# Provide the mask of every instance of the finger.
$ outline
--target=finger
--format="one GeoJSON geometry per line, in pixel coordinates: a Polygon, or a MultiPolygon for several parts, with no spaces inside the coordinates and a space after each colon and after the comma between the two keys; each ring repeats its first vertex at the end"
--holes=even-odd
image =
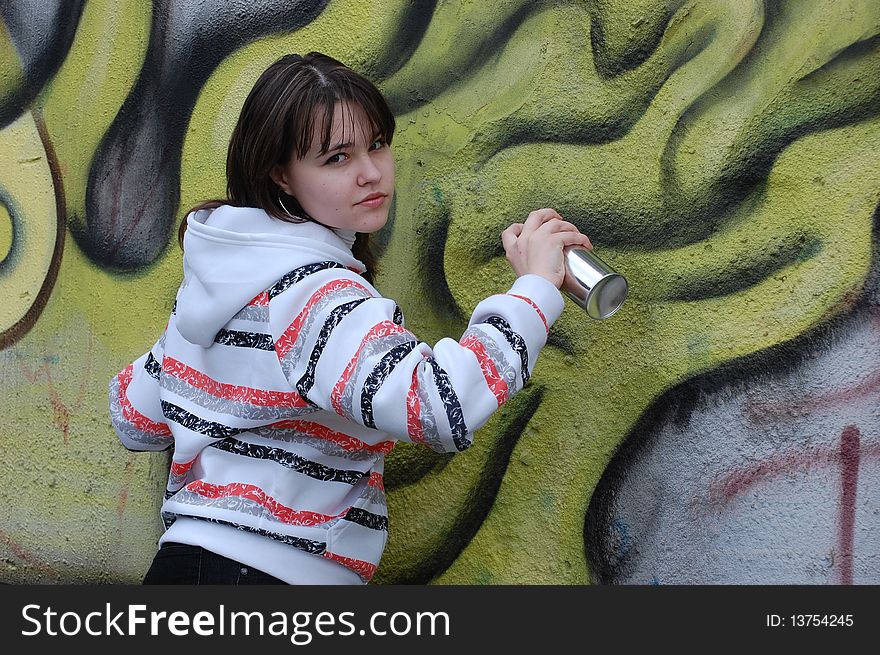
{"type": "Polygon", "coordinates": [[[524,228],[523,232],[528,235],[535,231],[545,223],[557,219],[561,219],[561,216],[554,210],[550,208],[546,208],[533,211],[529,214],[524,224],[524,228]]]}
{"type": "Polygon", "coordinates": [[[591,250],[593,247],[588,237],[578,232],[563,231],[555,234],[553,236],[563,247],[572,246],[581,246],[591,250]]]}
{"type": "Polygon", "coordinates": [[[505,252],[510,252],[515,246],[519,233],[522,229],[521,223],[512,225],[501,233],[501,239],[505,252]]]}
{"type": "Polygon", "coordinates": [[[548,233],[553,233],[565,231],[579,232],[578,228],[573,224],[567,221],[561,219],[559,220],[550,220],[539,227],[538,230],[548,233]]]}
{"type": "Polygon", "coordinates": [[[515,237],[519,237],[523,229],[524,225],[521,223],[513,223],[505,229],[502,235],[506,232],[511,232],[515,237]]]}

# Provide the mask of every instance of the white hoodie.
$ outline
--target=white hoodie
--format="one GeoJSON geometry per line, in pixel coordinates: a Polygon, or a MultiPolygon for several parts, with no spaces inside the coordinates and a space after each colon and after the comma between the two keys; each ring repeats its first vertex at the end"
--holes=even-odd
{"type": "Polygon", "coordinates": [[[190,214],[184,242],[184,278],[168,325],[157,345],[110,381],[110,415],[123,446],[132,450],[175,449],[162,514],[168,528],[162,540],[198,545],[292,583],[359,583],[371,579],[386,543],[388,523],[382,477],[384,457],[396,440],[419,442],[439,451],[454,452],[469,447],[475,430],[527,382],[550,327],[564,308],[560,291],[539,275],[520,276],[508,293],[491,296],[478,305],[460,342],[445,337],[432,348],[405,329],[400,309],[361,277],[365,269],[338,234],[314,222],[295,224],[275,220],[260,209],[225,207],[190,214]]]}

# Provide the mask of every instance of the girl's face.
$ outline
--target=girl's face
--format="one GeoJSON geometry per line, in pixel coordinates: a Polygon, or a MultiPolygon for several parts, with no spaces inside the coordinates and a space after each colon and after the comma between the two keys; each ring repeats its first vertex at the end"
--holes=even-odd
{"type": "Polygon", "coordinates": [[[294,197],[311,217],[327,226],[367,233],[375,232],[385,225],[393,197],[396,166],[389,146],[380,135],[371,134],[370,123],[360,107],[346,103],[337,103],[334,112],[329,151],[320,154],[321,136],[320,120],[315,122],[311,150],[300,160],[294,155],[286,166],[276,166],[272,173],[272,178],[284,192],[294,197]]]}

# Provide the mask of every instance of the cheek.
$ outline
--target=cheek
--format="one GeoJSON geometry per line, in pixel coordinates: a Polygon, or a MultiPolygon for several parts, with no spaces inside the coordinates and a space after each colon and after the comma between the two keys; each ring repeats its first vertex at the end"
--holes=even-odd
{"type": "Polygon", "coordinates": [[[298,177],[296,186],[298,191],[297,197],[304,207],[311,206],[321,206],[327,204],[328,190],[333,188],[323,176],[314,174],[303,174],[298,177]]]}

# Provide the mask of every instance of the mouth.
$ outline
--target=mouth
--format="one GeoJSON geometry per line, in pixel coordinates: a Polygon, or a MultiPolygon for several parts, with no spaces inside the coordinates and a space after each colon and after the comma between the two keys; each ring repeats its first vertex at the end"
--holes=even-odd
{"type": "Polygon", "coordinates": [[[384,202],[387,194],[379,193],[374,193],[367,196],[363,199],[355,204],[358,205],[370,207],[376,207],[381,206],[384,202]]]}

